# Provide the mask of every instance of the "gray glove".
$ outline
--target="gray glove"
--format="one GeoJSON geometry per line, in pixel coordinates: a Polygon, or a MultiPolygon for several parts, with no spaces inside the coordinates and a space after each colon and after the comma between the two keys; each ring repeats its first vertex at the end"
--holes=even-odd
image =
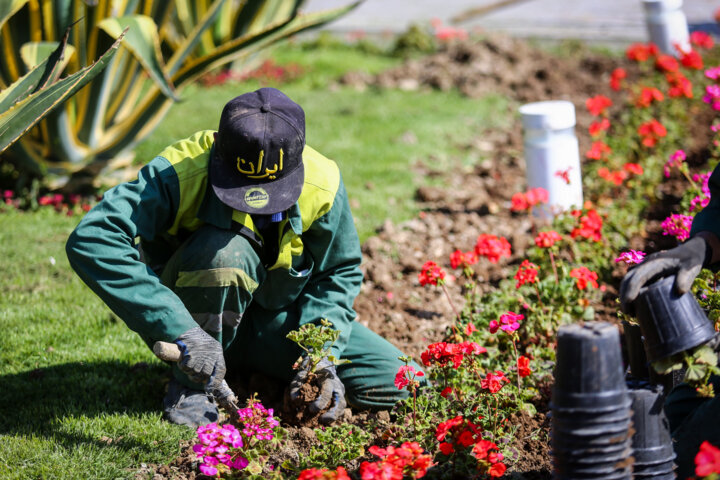
{"type": "Polygon", "coordinates": [[[205,385],[207,391],[212,392],[216,390],[224,391],[222,386],[226,370],[222,347],[218,341],[213,338],[200,327],[194,327],[178,337],[175,341],[182,351],[182,359],[177,365],[183,373],[187,374],[191,381],[205,385]]]}
{"type": "Polygon", "coordinates": [[[627,313],[632,313],[632,302],[637,298],[639,291],[644,285],[660,278],[675,275],[675,289],[680,295],[689,291],[695,278],[710,259],[711,253],[706,240],[700,237],[694,237],[672,249],[651,254],[640,264],[628,272],[621,283],[619,295],[623,311],[627,313]]]}
{"type": "MultiPolygon", "coordinates": [[[[311,413],[316,413],[330,406],[330,409],[319,417],[318,421],[322,424],[330,424],[339,419],[347,405],[345,398],[345,387],[337,375],[336,366],[326,358],[323,358],[317,365],[315,373],[317,375],[320,386],[320,391],[318,397],[313,402],[309,404],[308,409],[311,413]]],[[[292,381],[290,385],[290,396],[293,401],[298,400],[300,393],[300,388],[305,381],[308,374],[307,365],[309,360],[306,358],[303,363],[301,368],[292,381]]]]}

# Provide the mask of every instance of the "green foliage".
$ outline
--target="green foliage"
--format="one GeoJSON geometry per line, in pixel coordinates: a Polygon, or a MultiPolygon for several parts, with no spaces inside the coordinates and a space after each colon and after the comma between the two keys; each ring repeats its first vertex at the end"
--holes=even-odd
{"type": "Polygon", "coordinates": [[[302,368],[310,373],[314,372],[318,363],[324,358],[326,358],[336,365],[348,363],[350,361],[338,359],[330,353],[332,345],[339,337],[340,331],[334,329],[332,323],[326,319],[320,319],[320,325],[312,324],[306,324],[299,327],[299,329],[290,331],[286,337],[300,346],[305,353],[305,358],[301,357],[294,368],[302,368]],[[307,358],[307,365],[303,364],[307,358]]]}
{"type": "Polygon", "coordinates": [[[295,469],[300,470],[310,468],[334,468],[345,465],[365,455],[367,447],[372,437],[360,427],[349,424],[342,424],[322,429],[317,428],[314,430],[318,443],[312,446],[308,455],[300,459],[299,466],[295,469]]]}
{"type": "Polygon", "coordinates": [[[408,57],[421,54],[427,54],[435,52],[438,47],[437,41],[431,32],[427,29],[417,24],[413,24],[403,33],[396,37],[394,44],[391,50],[392,54],[401,57],[408,57]]]}
{"type": "Polygon", "coordinates": [[[0,83],[11,84],[32,67],[20,52],[36,49],[45,42],[54,42],[73,20],[79,23],[68,43],[75,46],[66,68],[68,75],[82,71],[111,43],[109,39],[128,29],[126,42],[107,68],[84,90],[50,115],[10,150],[8,155],[23,172],[38,177],[55,176],[57,187],[67,183],[69,174],[79,181],[80,177],[94,177],[104,170],[120,169],[130,163],[133,147],[158,125],[182,90],[205,72],[232,62],[248,59],[277,41],[335,19],[356,6],[351,4],[330,11],[301,14],[298,10],[304,0],[283,0],[235,2],[227,0],[195,3],[188,0],[161,2],[57,0],[26,0],[17,2],[5,14],[7,22],[0,26],[3,42],[3,54],[0,58],[0,83]]]}

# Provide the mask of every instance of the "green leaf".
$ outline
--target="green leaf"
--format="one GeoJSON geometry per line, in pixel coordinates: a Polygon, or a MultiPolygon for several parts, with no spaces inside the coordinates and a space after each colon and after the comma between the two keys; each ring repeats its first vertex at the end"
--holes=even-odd
{"type": "Polygon", "coordinates": [[[0,114],[0,154],[33,126],[89,82],[105,68],[116,52],[123,38],[122,34],[110,48],[93,64],[53,84],[34,93],[15,105],[10,109],[0,114]]]}
{"type": "Polygon", "coordinates": [[[717,354],[710,346],[704,346],[694,352],[693,357],[696,363],[713,366],[716,366],[718,361],[717,354]]]}
{"type": "Polygon", "coordinates": [[[707,366],[698,364],[692,364],[688,366],[684,377],[686,382],[690,383],[695,382],[699,382],[704,378],[707,373],[707,366]]]}
{"type": "Polygon", "coordinates": [[[0,2],[0,28],[2,28],[9,18],[13,15],[21,8],[26,4],[28,0],[4,0],[0,2]]]}
{"type": "Polygon", "coordinates": [[[98,23],[99,27],[111,36],[116,37],[123,31],[127,29],[127,35],[124,44],[143,67],[165,95],[175,101],[179,100],[162,64],[162,59],[158,29],[152,18],[144,15],[132,15],[118,18],[107,18],[98,23]]]}
{"type": "Polygon", "coordinates": [[[177,71],[185,60],[195,47],[200,40],[202,35],[207,29],[216,19],[224,3],[228,3],[227,0],[216,0],[203,17],[195,26],[175,52],[167,64],[168,73],[171,77],[177,71]]]}
{"type": "Polygon", "coordinates": [[[653,369],[658,373],[664,375],[676,370],[680,370],[683,366],[682,360],[678,360],[675,356],[669,358],[658,360],[652,363],[653,369]]]}

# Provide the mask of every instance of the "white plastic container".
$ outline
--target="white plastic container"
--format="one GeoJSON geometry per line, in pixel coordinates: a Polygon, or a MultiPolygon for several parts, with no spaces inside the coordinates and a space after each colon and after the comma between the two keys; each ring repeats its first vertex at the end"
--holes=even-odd
{"type": "Polygon", "coordinates": [[[676,56],[680,55],[675,45],[678,44],[683,51],[687,51],[690,47],[689,38],[689,32],[686,17],[682,10],[682,0],[642,0],[648,33],[649,37],[649,41],[657,45],[662,52],[676,56]]]}
{"type": "Polygon", "coordinates": [[[545,101],[522,105],[519,109],[521,115],[524,134],[524,153],[526,164],[526,174],[528,189],[541,187],[549,192],[549,203],[541,208],[535,208],[533,212],[538,217],[549,218],[556,213],[583,206],[582,182],[578,141],[574,132],[576,120],[574,105],[568,101],[545,101]],[[560,172],[566,172],[569,183],[561,177],[560,172]]]}

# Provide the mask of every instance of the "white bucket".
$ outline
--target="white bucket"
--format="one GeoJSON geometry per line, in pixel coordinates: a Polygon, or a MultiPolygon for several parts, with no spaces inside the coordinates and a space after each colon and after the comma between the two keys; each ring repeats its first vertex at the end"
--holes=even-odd
{"type": "Polygon", "coordinates": [[[574,131],[576,121],[574,105],[568,101],[544,101],[522,105],[519,109],[522,119],[524,134],[524,148],[528,189],[541,187],[549,192],[549,203],[542,208],[536,208],[533,213],[537,216],[548,218],[557,213],[583,206],[582,180],[580,166],[579,146],[574,131]],[[559,172],[567,172],[569,183],[559,175],[559,172]]]}
{"type": "Polygon", "coordinates": [[[687,20],[682,10],[682,0],[642,0],[645,13],[646,24],[650,42],[655,43],[662,52],[679,57],[679,53],[675,47],[677,43],[683,51],[687,51],[690,47],[687,20]]]}

